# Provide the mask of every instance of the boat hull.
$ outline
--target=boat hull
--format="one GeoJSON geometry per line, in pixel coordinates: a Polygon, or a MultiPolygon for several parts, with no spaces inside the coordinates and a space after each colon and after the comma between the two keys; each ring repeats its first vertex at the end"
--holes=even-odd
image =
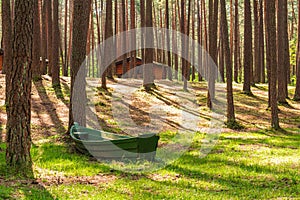
{"type": "Polygon", "coordinates": [[[71,137],[75,143],[75,146],[78,151],[84,154],[89,155],[101,160],[146,160],[153,161],[155,157],[156,151],[158,144],[159,136],[153,134],[143,135],[136,137],[125,136],[87,128],[75,124],[71,129],[70,132],[71,137]]]}

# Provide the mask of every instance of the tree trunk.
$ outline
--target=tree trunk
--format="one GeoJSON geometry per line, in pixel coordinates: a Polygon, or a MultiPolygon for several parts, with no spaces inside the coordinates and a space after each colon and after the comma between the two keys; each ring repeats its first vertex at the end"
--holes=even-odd
{"type": "Polygon", "coordinates": [[[52,26],[53,24],[52,31],[52,45],[53,51],[52,56],[52,85],[55,86],[59,86],[60,84],[60,77],[59,79],[60,74],[59,55],[60,38],[59,21],[59,4],[58,0],[53,0],[53,21],[52,26]]]}
{"type": "Polygon", "coordinates": [[[47,42],[48,38],[47,18],[47,1],[45,0],[43,1],[42,10],[42,65],[41,72],[43,75],[47,74],[47,67],[48,61],[47,63],[48,57],[48,46],[47,42]]]}
{"type": "Polygon", "coordinates": [[[225,58],[226,66],[226,71],[227,91],[227,120],[228,124],[232,124],[235,123],[235,119],[234,104],[233,98],[232,79],[232,65],[229,40],[228,31],[228,24],[226,14],[226,8],[225,1],[220,1],[221,3],[221,32],[223,36],[222,39],[224,47],[225,58]]]}
{"type": "MultiPolygon", "coordinates": [[[[175,53],[178,49],[178,38],[174,38],[177,36],[175,32],[176,30],[177,32],[177,19],[176,15],[177,7],[177,3],[176,4],[175,2],[173,11],[172,16],[173,18],[172,23],[172,27],[174,31],[172,37],[172,42],[173,40],[172,45],[175,53]]],[[[178,62],[179,62],[178,55],[177,53],[176,53],[173,54],[174,60],[174,71],[175,69],[174,76],[177,81],[178,79],[178,69],[179,71],[178,66],[179,65],[178,62]]],[[[175,1],[177,2],[177,0],[175,1]]]]}
{"type": "MultiPolygon", "coordinates": [[[[108,41],[104,44],[106,45],[104,49],[105,49],[104,54],[103,52],[104,58],[104,59],[108,58],[112,55],[114,51],[113,44],[112,40],[107,40],[107,39],[113,36],[113,32],[112,13],[112,1],[106,1],[106,15],[105,30],[105,34],[104,39],[106,40],[108,41]]],[[[103,89],[107,89],[106,80],[106,69],[102,69],[102,87],[103,89]]],[[[108,63],[105,59],[103,63],[108,63]]],[[[111,68],[111,66],[108,66],[108,68],[111,68]]]]}
{"type": "Polygon", "coordinates": [[[68,70],[69,66],[68,57],[68,40],[67,36],[68,30],[68,0],[65,0],[65,14],[64,35],[64,58],[65,62],[64,66],[65,66],[63,70],[63,76],[68,76],[68,70]]]}
{"type": "MultiPolygon", "coordinates": [[[[217,64],[217,36],[218,16],[218,0],[209,0],[209,49],[209,53],[213,61],[217,64]]],[[[211,102],[215,97],[215,86],[216,74],[216,70],[212,69],[215,67],[212,66],[208,67],[208,89],[209,87],[207,102],[207,106],[212,109],[212,102],[211,102]]]]}
{"type": "Polygon", "coordinates": [[[271,100],[270,98],[271,110],[271,124],[272,128],[276,129],[280,129],[279,122],[278,114],[277,97],[277,54],[276,50],[275,52],[276,46],[276,27],[275,0],[265,0],[265,6],[267,15],[266,16],[267,32],[266,30],[267,38],[267,44],[268,42],[267,49],[268,53],[267,64],[269,65],[270,71],[270,86],[269,91],[270,89],[270,94],[271,100]]]}
{"type": "MultiPolygon", "coordinates": [[[[150,91],[153,87],[155,87],[154,83],[153,64],[153,50],[152,48],[146,48],[145,51],[145,64],[147,64],[148,65],[144,67],[144,76],[143,85],[146,91],[150,91]]],[[[152,4],[152,0],[146,0],[146,8],[145,23],[146,27],[150,28],[153,27],[152,4]]],[[[146,46],[147,47],[153,46],[154,40],[153,30],[148,29],[150,30],[148,31],[147,29],[145,37],[146,38],[145,42],[146,46]]]]}
{"type": "Polygon", "coordinates": [[[40,27],[40,17],[39,0],[34,0],[34,13],[33,30],[34,34],[33,41],[33,54],[32,67],[32,71],[34,79],[40,79],[41,73],[41,64],[40,60],[41,54],[41,46],[40,27]]]}
{"type": "Polygon", "coordinates": [[[244,38],[244,77],[243,92],[246,94],[251,94],[251,78],[252,58],[252,30],[251,9],[250,0],[246,0],[244,1],[245,11],[245,19],[244,38]]]}
{"type": "MultiPolygon", "coordinates": [[[[168,79],[172,81],[173,77],[172,70],[171,53],[170,36],[170,32],[168,31],[166,33],[166,40],[167,40],[166,42],[168,51],[167,54],[167,62],[168,68],[167,73],[168,75],[168,79]]],[[[166,0],[166,14],[165,18],[166,22],[166,29],[169,30],[171,28],[170,25],[169,4],[169,0],[166,0]]]]}
{"type": "MultiPolygon", "coordinates": [[[[146,27],[145,20],[146,20],[145,17],[145,0],[140,0],[140,8],[141,24],[141,28],[142,28],[146,27]]],[[[144,50],[145,42],[145,33],[141,33],[144,34],[141,37],[141,54],[142,62],[145,63],[145,48],[144,50]]]]}
{"type": "Polygon", "coordinates": [[[259,42],[260,50],[259,48],[260,56],[260,75],[261,79],[260,81],[261,83],[265,83],[265,48],[264,31],[264,19],[263,6],[263,2],[264,1],[260,0],[259,9],[259,42]]]}
{"type": "MultiPolygon", "coordinates": [[[[136,68],[136,37],[135,33],[132,33],[131,36],[131,44],[133,49],[134,49],[131,53],[131,63],[130,65],[133,70],[133,77],[135,78],[137,77],[136,68]]],[[[131,29],[135,29],[136,28],[135,9],[135,0],[131,0],[130,3],[130,15],[131,19],[130,21],[131,29]]]]}
{"type": "Polygon", "coordinates": [[[7,76],[9,76],[10,69],[12,64],[12,28],[11,13],[11,9],[10,0],[2,0],[2,30],[3,48],[4,52],[3,67],[3,71],[1,72],[6,73],[7,71],[7,76]]]}
{"type": "Polygon", "coordinates": [[[47,25],[48,35],[48,39],[47,43],[48,43],[48,73],[51,77],[52,75],[53,57],[53,47],[52,28],[53,28],[52,21],[52,0],[44,0],[47,1],[47,25]]]}
{"type": "Polygon", "coordinates": [[[259,13],[258,0],[254,0],[253,4],[254,6],[254,75],[253,79],[254,83],[259,83],[261,79],[261,69],[260,60],[261,62],[260,55],[261,57],[260,49],[259,36],[260,38],[259,25],[259,13]]]}
{"type": "Polygon", "coordinates": [[[7,85],[10,90],[7,97],[7,135],[6,142],[7,146],[6,153],[6,161],[8,166],[12,169],[26,176],[33,176],[32,167],[32,162],[30,153],[31,145],[31,131],[30,127],[31,117],[31,92],[32,70],[32,56],[33,34],[33,24],[34,4],[33,0],[28,1],[20,0],[15,1],[14,19],[13,52],[13,62],[9,77],[8,78],[7,85]]]}
{"type": "Polygon", "coordinates": [[[278,30],[277,39],[277,54],[278,70],[278,74],[280,74],[280,76],[278,76],[278,101],[285,104],[287,103],[286,99],[288,96],[288,81],[287,81],[290,64],[289,49],[288,32],[287,19],[288,15],[287,0],[277,0],[277,32],[278,30]]]}
{"type": "MultiPolygon", "coordinates": [[[[126,77],[127,79],[127,74],[126,76],[127,70],[127,53],[125,53],[126,48],[127,44],[127,39],[126,35],[127,34],[122,34],[122,39],[121,37],[122,43],[122,52],[124,53],[123,58],[123,62],[122,67],[123,75],[124,79],[126,77]]],[[[126,4],[125,0],[120,1],[122,2],[122,7],[121,5],[122,11],[122,29],[123,33],[125,33],[127,31],[126,20],[126,4]]]]}
{"type": "Polygon", "coordinates": [[[73,21],[73,31],[72,44],[71,67],[71,97],[69,115],[69,130],[74,123],[74,119],[81,125],[85,126],[86,122],[85,107],[86,103],[85,78],[86,73],[78,74],[78,72],[82,64],[86,57],[86,47],[90,12],[91,6],[91,0],[84,0],[86,1],[78,0],[74,0],[73,21]],[[76,87],[76,93],[73,94],[74,87],[75,81],[81,85],[76,87]],[[75,112],[80,114],[80,116],[72,116],[75,112]]]}
{"type": "Polygon", "coordinates": [[[239,35],[240,37],[239,26],[239,5],[238,0],[235,0],[235,20],[234,24],[235,28],[234,29],[234,80],[237,84],[239,82],[238,77],[239,77],[240,61],[240,40],[239,35]]]}
{"type": "MultiPolygon", "coordinates": [[[[300,24],[298,24],[298,33],[297,50],[297,62],[296,79],[296,87],[294,96],[294,100],[299,101],[300,101],[300,24]]],[[[300,1],[298,1],[298,9],[300,9],[300,1]]],[[[298,17],[298,22],[300,22],[300,15],[298,15],[299,19],[298,17]]]]}

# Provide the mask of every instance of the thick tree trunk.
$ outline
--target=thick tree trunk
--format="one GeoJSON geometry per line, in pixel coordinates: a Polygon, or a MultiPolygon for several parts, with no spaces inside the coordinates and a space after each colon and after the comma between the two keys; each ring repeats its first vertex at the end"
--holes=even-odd
{"type": "Polygon", "coordinates": [[[287,89],[288,83],[287,79],[288,77],[288,73],[290,66],[289,46],[287,21],[288,15],[287,0],[277,0],[277,33],[278,31],[277,38],[277,54],[278,70],[278,74],[280,74],[280,76],[278,76],[278,101],[281,103],[287,103],[286,99],[288,96],[288,87],[287,89]]]}
{"type": "MultiPolygon", "coordinates": [[[[153,49],[149,48],[146,48],[145,51],[145,63],[148,66],[144,67],[144,76],[143,85],[146,91],[148,91],[155,87],[154,83],[153,66],[153,49]]],[[[145,23],[146,27],[150,28],[153,27],[152,4],[152,0],[146,0],[146,8],[145,23]]],[[[153,30],[152,32],[149,28],[149,31],[147,31],[145,36],[146,40],[145,43],[146,47],[153,46],[154,39],[153,30]]]]}
{"type": "Polygon", "coordinates": [[[26,176],[32,176],[32,162],[30,153],[31,143],[31,132],[30,128],[31,116],[31,92],[32,70],[32,56],[33,34],[33,24],[34,4],[33,0],[28,1],[20,0],[16,0],[15,3],[13,47],[12,49],[13,53],[13,62],[9,77],[8,78],[7,85],[10,90],[7,97],[7,135],[6,142],[7,146],[6,153],[6,161],[8,166],[12,169],[26,176]]]}
{"type": "Polygon", "coordinates": [[[77,122],[84,126],[86,125],[85,104],[86,93],[85,88],[85,74],[77,74],[82,64],[86,57],[86,47],[88,30],[89,22],[89,17],[91,6],[91,0],[84,0],[86,1],[78,0],[74,0],[73,21],[73,31],[72,44],[71,67],[71,98],[69,114],[69,129],[73,125],[74,121],[74,117],[76,117],[77,122]],[[81,85],[76,88],[76,97],[73,93],[75,81],[81,85]],[[81,114],[81,116],[73,116],[73,109],[78,109],[75,112],[81,114]]]}
{"type": "Polygon", "coordinates": [[[267,50],[268,54],[267,63],[269,65],[270,73],[270,89],[269,87],[270,92],[271,116],[271,124],[272,128],[276,129],[280,129],[279,122],[278,114],[277,95],[277,56],[277,52],[273,50],[276,49],[276,27],[275,0],[265,0],[265,7],[267,15],[266,16],[266,20],[267,28],[266,32],[267,36],[267,50]]]}
{"type": "MultiPolygon", "coordinates": [[[[4,53],[3,66],[3,70],[2,72],[4,73],[9,72],[12,64],[12,28],[11,13],[11,9],[10,0],[2,0],[2,31],[3,47],[4,53]]],[[[9,73],[7,73],[8,76],[9,73]]]]}

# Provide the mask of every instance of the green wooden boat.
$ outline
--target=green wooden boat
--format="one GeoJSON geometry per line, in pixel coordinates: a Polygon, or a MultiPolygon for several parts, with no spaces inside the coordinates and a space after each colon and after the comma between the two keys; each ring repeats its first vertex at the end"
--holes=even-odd
{"type": "Polygon", "coordinates": [[[72,139],[74,140],[76,149],[80,152],[84,154],[93,156],[97,159],[106,160],[140,160],[138,159],[153,161],[155,157],[156,151],[158,144],[159,136],[151,134],[142,135],[137,137],[126,136],[92,129],[80,126],[78,123],[74,123],[70,130],[70,134],[72,139]]]}

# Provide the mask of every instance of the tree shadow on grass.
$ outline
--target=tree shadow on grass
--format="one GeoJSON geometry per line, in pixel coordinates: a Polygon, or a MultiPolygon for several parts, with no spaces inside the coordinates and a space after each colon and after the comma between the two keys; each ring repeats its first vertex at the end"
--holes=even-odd
{"type": "MultiPolygon", "coordinates": [[[[67,132],[66,127],[65,129],[64,124],[59,117],[57,111],[56,113],[56,108],[54,104],[51,101],[47,93],[45,88],[41,81],[37,82],[33,82],[36,87],[39,95],[42,102],[42,106],[43,106],[50,117],[52,121],[52,122],[55,126],[57,133],[63,133],[67,132]]],[[[38,112],[37,109],[36,112],[38,112]]],[[[45,124],[47,123],[45,122],[44,122],[45,124]]]]}
{"type": "MultiPolygon", "coordinates": [[[[69,109],[69,101],[65,99],[65,98],[64,94],[60,85],[55,85],[57,86],[53,86],[54,92],[55,90],[55,94],[57,98],[57,99],[61,100],[69,109]]],[[[66,83],[62,83],[64,84],[64,88],[67,89],[67,93],[68,92],[70,91],[66,83]]]]}
{"type": "Polygon", "coordinates": [[[42,199],[51,200],[56,199],[49,193],[45,187],[34,178],[23,178],[20,176],[13,173],[10,173],[6,165],[5,160],[5,151],[3,150],[1,151],[0,152],[0,199],[17,199],[22,198],[27,199],[38,200],[42,199]]]}
{"type": "MultiPolygon", "coordinates": [[[[218,157],[199,159],[199,157],[190,155],[184,155],[181,159],[185,160],[183,165],[181,166],[174,164],[170,165],[165,169],[179,174],[186,179],[200,180],[212,184],[216,183],[221,186],[219,192],[234,195],[237,188],[244,195],[249,197],[249,195],[260,195],[269,190],[276,188],[285,194],[290,194],[289,192],[293,191],[294,195],[299,192],[295,190],[300,182],[299,178],[295,178],[292,174],[286,172],[280,168],[272,169],[272,166],[263,166],[252,163],[247,164],[242,161],[232,161],[225,158],[218,157]],[[208,166],[210,167],[209,171],[204,171],[208,166]],[[216,167],[216,171],[211,170],[216,167]],[[233,172],[229,172],[231,168],[233,172]],[[196,164],[199,167],[195,167],[196,164]]],[[[186,187],[190,188],[192,186],[188,183],[181,183],[177,181],[175,182],[165,181],[162,183],[167,186],[186,187]]],[[[217,192],[214,188],[211,189],[203,188],[204,191],[217,192]]],[[[193,188],[197,190],[201,189],[201,186],[193,188]]]]}

